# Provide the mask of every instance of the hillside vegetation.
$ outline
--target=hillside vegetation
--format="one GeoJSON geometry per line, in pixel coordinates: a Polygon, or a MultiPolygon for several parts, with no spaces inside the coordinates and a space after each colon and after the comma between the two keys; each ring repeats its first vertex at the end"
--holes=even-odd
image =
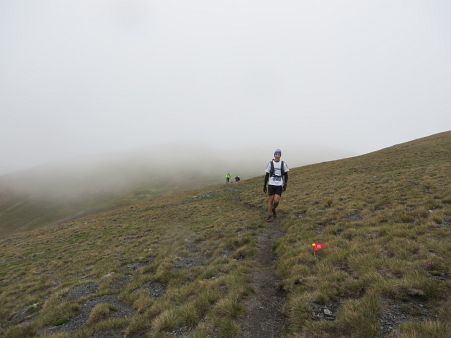
{"type": "Polygon", "coordinates": [[[269,227],[280,226],[284,233],[272,246],[276,257],[275,266],[285,298],[284,311],[287,320],[279,335],[289,337],[447,337],[451,327],[451,284],[449,268],[451,264],[451,132],[446,132],[362,156],[291,169],[287,192],[283,196],[277,224],[264,222],[264,200],[261,177],[234,184],[213,186],[196,191],[132,201],[127,205],[89,215],[54,226],[5,236],[0,241],[0,335],[11,337],[51,336],[59,337],[236,337],[243,334],[243,319],[246,315],[245,301],[255,292],[252,282],[259,236],[269,227]],[[329,247],[313,255],[310,246],[315,241],[327,243],[329,247]]]}
{"type": "MultiPolygon", "coordinates": [[[[229,149],[225,150],[210,148],[206,146],[185,144],[182,148],[168,145],[123,152],[114,154],[93,156],[71,160],[67,162],[48,164],[22,171],[0,176],[0,235],[21,231],[30,230],[104,210],[127,205],[164,194],[195,189],[224,182],[224,172],[231,171],[234,177],[237,173],[242,178],[254,177],[259,174],[265,162],[269,147],[229,149]]],[[[349,156],[349,153],[325,147],[317,147],[301,148],[297,146],[288,146],[292,166],[349,156]]]]}
{"type": "MultiPolygon", "coordinates": [[[[288,293],[285,311],[290,323],[288,332],[302,336],[338,336],[375,337],[388,334],[406,337],[444,337],[449,336],[451,316],[450,276],[451,256],[451,132],[446,132],[392,147],[362,156],[298,168],[290,172],[289,191],[285,194],[283,203],[285,236],[277,243],[275,250],[278,257],[278,270],[283,279],[282,286],[288,293]],[[311,244],[316,241],[327,243],[330,247],[319,252],[316,258],[311,253],[311,244]]],[[[261,202],[252,191],[247,191],[245,200],[257,205],[261,202]]],[[[260,188],[257,180],[255,189],[260,188]]]]}
{"type": "MultiPolygon", "coordinates": [[[[21,231],[25,231],[63,222],[72,219],[76,219],[89,214],[94,214],[101,211],[128,205],[172,192],[189,190],[201,187],[206,184],[213,184],[221,180],[217,176],[206,175],[202,179],[185,174],[186,176],[173,178],[164,177],[156,179],[150,178],[138,184],[135,183],[117,190],[105,188],[101,189],[97,192],[87,190],[67,195],[65,191],[73,192],[75,187],[67,186],[62,188],[60,182],[46,182],[48,187],[53,188],[55,192],[48,192],[48,188],[42,187],[42,193],[22,191],[18,192],[10,188],[0,188],[0,234],[5,235],[21,231]]],[[[71,182],[76,187],[78,182],[71,182]]],[[[95,187],[94,181],[90,187],[95,187]]]]}

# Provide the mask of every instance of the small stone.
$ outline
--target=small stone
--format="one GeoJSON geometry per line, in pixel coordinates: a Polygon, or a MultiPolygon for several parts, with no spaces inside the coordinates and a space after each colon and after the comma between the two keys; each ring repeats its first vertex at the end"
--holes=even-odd
{"type": "Polygon", "coordinates": [[[328,308],[324,308],[323,313],[324,311],[324,314],[328,316],[332,316],[333,314],[328,308]]]}
{"type": "Polygon", "coordinates": [[[425,296],[425,294],[423,290],[413,288],[409,288],[407,291],[408,295],[412,296],[413,297],[421,297],[425,296]]]}
{"type": "Polygon", "coordinates": [[[108,278],[114,275],[114,272],[110,272],[108,273],[101,277],[104,278],[108,278]]]}
{"type": "Polygon", "coordinates": [[[296,285],[300,285],[304,284],[304,280],[302,278],[298,278],[300,279],[295,280],[294,284],[296,285]]]}

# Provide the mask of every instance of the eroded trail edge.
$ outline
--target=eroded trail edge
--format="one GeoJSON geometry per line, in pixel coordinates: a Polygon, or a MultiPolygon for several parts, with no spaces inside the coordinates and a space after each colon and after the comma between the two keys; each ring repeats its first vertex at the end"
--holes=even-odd
{"type": "Polygon", "coordinates": [[[265,224],[264,230],[257,236],[257,253],[255,259],[256,263],[252,273],[252,286],[254,293],[245,301],[246,315],[241,324],[242,330],[242,337],[253,337],[257,338],[276,337],[280,337],[283,331],[286,319],[282,311],[282,308],[285,301],[285,292],[279,287],[280,281],[275,269],[275,257],[273,253],[273,245],[278,238],[282,237],[283,233],[279,221],[265,224]]]}

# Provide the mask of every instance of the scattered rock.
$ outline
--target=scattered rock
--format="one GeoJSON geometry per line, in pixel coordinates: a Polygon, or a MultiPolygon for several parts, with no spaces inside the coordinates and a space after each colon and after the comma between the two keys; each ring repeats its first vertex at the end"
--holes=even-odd
{"type": "Polygon", "coordinates": [[[324,308],[324,309],[323,311],[325,315],[330,317],[334,315],[333,314],[328,308],[324,308]]]}
{"type": "Polygon", "coordinates": [[[315,226],[315,230],[316,234],[319,234],[323,232],[326,226],[323,224],[316,224],[315,226]]]}
{"type": "Polygon", "coordinates": [[[157,281],[152,281],[145,283],[142,287],[142,289],[148,290],[151,296],[156,298],[160,297],[164,294],[166,290],[166,286],[162,283],[157,281]]]}
{"type": "Polygon", "coordinates": [[[152,255],[148,256],[144,261],[144,263],[149,264],[153,263],[156,257],[152,255]]]}
{"type": "Polygon", "coordinates": [[[132,270],[130,271],[135,271],[139,269],[140,268],[145,266],[145,264],[138,262],[134,262],[136,263],[130,263],[126,264],[127,269],[132,270]]]}
{"type": "Polygon", "coordinates": [[[298,211],[296,214],[297,218],[303,219],[303,217],[304,219],[306,215],[306,211],[302,210],[303,211],[298,211]]]}
{"type": "Polygon", "coordinates": [[[110,272],[106,274],[101,277],[103,279],[105,279],[111,277],[116,273],[114,272],[110,272]]]}
{"type": "Polygon", "coordinates": [[[299,278],[295,280],[294,283],[296,285],[303,285],[305,282],[303,278],[299,278]]]}
{"type": "Polygon", "coordinates": [[[407,294],[412,297],[424,297],[425,295],[424,291],[420,289],[410,288],[408,289],[407,290],[407,294]]]}
{"type": "Polygon", "coordinates": [[[367,239],[371,240],[375,239],[379,237],[379,234],[375,232],[371,233],[368,233],[366,236],[367,239]]]}
{"type": "Polygon", "coordinates": [[[266,227],[257,237],[257,246],[255,256],[255,264],[252,265],[252,269],[249,276],[251,280],[251,286],[254,292],[244,299],[244,303],[245,311],[240,322],[241,331],[239,335],[241,337],[253,338],[270,337],[279,337],[285,325],[286,319],[282,310],[285,302],[285,291],[280,287],[281,282],[275,270],[275,256],[272,249],[275,242],[284,234],[281,229],[279,222],[274,222],[272,226],[266,227]]]}
{"type": "Polygon", "coordinates": [[[352,213],[348,216],[349,220],[354,221],[361,221],[363,219],[361,215],[355,212],[352,213]]]}
{"type": "Polygon", "coordinates": [[[430,273],[430,277],[432,280],[441,281],[445,281],[449,279],[449,274],[446,272],[432,272],[430,273]]]}
{"type": "Polygon", "coordinates": [[[155,256],[148,256],[148,257],[141,261],[137,262],[126,263],[126,268],[131,271],[135,271],[145,266],[150,264],[155,260],[155,256]]]}
{"type": "Polygon", "coordinates": [[[195,252],[200,250],[200,246],[201,240],[197,239],[193,240],[193,239],[186,238],[184,241],[186,247],[189,251],[194,252],[195,252]]]}
{"type": "Polygon", "coordinates": [[[123,276],[114,280],[109,286],[109,288],[116,290],[121,289],[127,285],[132,279],[132,276],[130,275],[126,275],[128,276],[123,276]]]}
{"type": "Polygon", "coordinates": [[[135,312],[131,308],[122,302],[118,300],[115,296],[107,295],[90,300],[84,303],[80,307],[79,314],[76,316],[70,319],[67,323],[57,326],[50,327],[45,330],[49,333],[57,332],[62,331],[69,331],[76,330],[85,325],[86,325],[88,319],[91,311],[97,304],[106,303],[112,305],[116,311],[112,311],[109,318],[122,318],[131,316],[135,312]]]}
{"type": "Polygon", "coordinates": [[[185,269],[197,266],[205,265],[208,261],[206,257],[204,256],[194,256],[190,257],[186,257],[180,258],[174,263],[174,268],[177,270],[185,269]]]}
{"type": "Polygon", "coordinates": [[[169,334],[176,337],[181,338],[188,337],[191,331],[191,330],[189,327],[185,326],[178,328],[170,332],[169,334]]]}
{"type": "Polygon", "coordinates": [[[402,323],[408,321],[415,321],[436,320],[437,316],[423,304],[418,302],[402,303],[397,303],[390,299],[383,299],[381,302],[383,308],[381,312],[380,321],[381,331],[383,335],[388,334],[402,323]]]}
{"type": "Polygon", "coordinates": [[[95,332],[90,338],[120,338],[124,337],[124,335],[120,330],[114,329],[110,329],[108,330],[104,330],[95,332]]]}
{"type": "Polygon", "coordinates": [[[222,257],[226,258],[230,256],[232,252],[230,251],[232,250],[224,249],[222,255],[222,257]]]}
{"type": "Polygon", "coordinates": [[[192,199],[197,200],[201,200],[213,198],[217,196],[217,193],[213,192],[208,192],[200,195],[196,195],[192,197],[192,199]]]}
{"type": "Polygon", "coordinates": [[[93,283],[87,283],[80,285],[76,286],[69,290],[65,297],[68,300],[77,300],[85,296],[87,296],[96,293],[98,288],[97,284],[93,283]]]}
{"type": "Polygon", "coordinates": [[[336,316],[335,314],[337,310],[339,305],[334,303],[324,305],[316,303],[310,303],[310,308],[313,321],[314,320],[335,320],[336,316]]]}
{"type": "Polygon", "coordinates": [[[439,224],[437,225],[443,228],[451,228],[451,221],[447,220],[441,220],[443,221],[439,224]]]}

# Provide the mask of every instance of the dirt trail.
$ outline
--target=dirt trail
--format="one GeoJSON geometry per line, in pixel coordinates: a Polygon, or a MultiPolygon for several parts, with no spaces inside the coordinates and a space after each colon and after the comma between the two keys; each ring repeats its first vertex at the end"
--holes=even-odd
{"type": "Polygon", "coordinates": [[[275,270],[275,258],[273,254],[272,249],[274,242],[283,235],[279,220],[265,224],[265,228],[259,235],[257,239],[257,245],[256,264],[253,271],[252,278],[252,286],[255,292],[245,301],[246,311],[246,315],[241,324],[242,329],[241,336],[248,338],[254,337],[261,338],[280,337],[283,331],[285,321],[285,317],[282,312],[282,308],[285,301],[285,294],[279,287],[279,280],[275,270]]]}

